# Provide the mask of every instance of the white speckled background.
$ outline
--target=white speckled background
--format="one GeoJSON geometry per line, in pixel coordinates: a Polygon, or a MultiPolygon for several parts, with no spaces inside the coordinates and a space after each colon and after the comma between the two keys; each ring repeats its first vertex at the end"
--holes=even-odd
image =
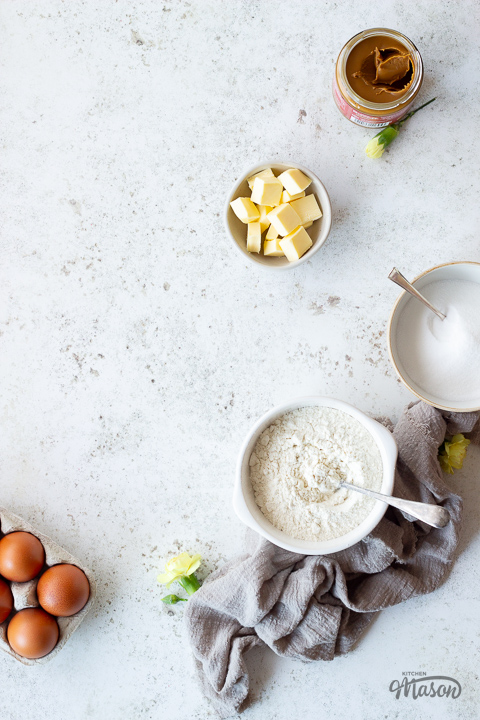
{"type": "MultiPolygon", "coordinates": [[[[410,398],[390,370],[385,343],[386,319],[397,292],[385,277],[395,263],[410,277],[441,261],[479,258],[479,10],[476,2],[297,2],[145,1],[11,0],[1,4],[1,351],[2,429],[0,502],[58,541],[96,572],[99,604],[58,657],[44,667],[26,668],[1,654],[1,720],[128,720],[140,718],[212,718],[216,716],[197,688],[183,633],[182,607],[165,608],[155,579],[163,558],[180,549],[203,552],[208,571],[241,549],[245,532],[230,508],[236,450],[252,421],[272,405],[301,393],[316,392],[349,400],[367,412],[397,417],[410,398]],[[323,250],[295,271],[276,275],[242,260],[224,235],[222,211],[227,191],[244,168],[268,157],[289,158],[313,169],[329,189],[334,210],[333,230],[323,250]],[[331,82],[335,59],[343,43],[362,28],[383,25],[401,30],[419,45],[427,71],[421,101],[437,95],[438,101],[414,118],[382,161],[368,161],[362,150],[371,133],[344,121],[332,101],[331,82]]],[[[465,467],[451,481],[467,500],[461,554],[447,583],[438,592],[383,613],[353,653],[329,664],[300,665],[257,650],[250,655],[256,703],[244,714],[246,720],[405,718],[414,712],[423,719],[478,717],[478,583],[479,451],[471,448],[465,467]],[[395,700],[387,687],[403,670],[455,676],[464,688],[459,700],[395,700]]]]}

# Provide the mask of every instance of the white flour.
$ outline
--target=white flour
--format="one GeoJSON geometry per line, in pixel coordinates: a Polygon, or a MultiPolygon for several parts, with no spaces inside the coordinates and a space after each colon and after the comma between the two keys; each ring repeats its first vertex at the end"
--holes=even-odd
{"type": "Polygon", "coordinates": [[[360,524],[372,510],[375,500],[350,490],[339,488],[339,482],[344,481],[375,490],[381,490],[383,467],[380,452],[372,436],[358,421],[342,411],[325,407],[305,407],[282,415],[260,435],[250,458],[250,477],[257,504],[267,519],[276,527],[294,538],[312,541],[325,540],[342,536],[360,524]]]}

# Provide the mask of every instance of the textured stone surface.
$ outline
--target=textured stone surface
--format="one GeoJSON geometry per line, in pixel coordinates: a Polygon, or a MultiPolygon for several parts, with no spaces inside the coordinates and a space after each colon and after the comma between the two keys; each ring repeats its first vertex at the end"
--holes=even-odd
{"type": "MultiPolygon", "coordinates": [[[[410,277],[439,262],[464,259],[479,260],[478,155],[475,151],[479,109],[477,3],[394,2],[323,3],[180,1],[170,2],[12,1],[2,3],[1,84],[2,172],[1,265],[2,502],[90,565],[98,580],[99,604],[57,658],[45,667],[26,668],[1,655],[1,720],[58,720],[215,717],[196,686],[183,634],[182,607],[164,608],[155,578],[164,558],[180,549],[203,553],[208,571],[241,549],[245,531],[230,509],[234,466],[241,439],[255,418],[275,403],[311,391],[351,401],[367,412],[395,417],[411,397],[397,382],[386,355],[386,321],[397,292],[385,277],[395,263],[410,277]],[[313,168],[330,192],[334,213],[332,234],[321,252],[296,270],[280,274],[266,272],[241,259],[224,234],[222,215],[226,193],[244,168],[268,158],[289,159],[313,168]],[[334,60],[344,42],[361,29],[383,24],[406,32],[420,47],[427,71],[421,100],[437,95],[438,101],[415,118],[380,162],[367,160],[362,149],[372,134],[343,120],[330,97],[334,60]]],[[[244,714],[247,720],[336,717],[402,718],[417,710],[425,718],[475,717],[478,704],[478,453],[471,449],[465,469],[451,480],[467,500],[462,553],[447,584],[437,593],[383,613],[354,653],[331,663],[305,666],[255,651],[251,656],[256,704],[244,714]],[[460,700],[395,700],[388,690],[389,681],[412,669],[456,677],[465,688],[460,700]]]]}

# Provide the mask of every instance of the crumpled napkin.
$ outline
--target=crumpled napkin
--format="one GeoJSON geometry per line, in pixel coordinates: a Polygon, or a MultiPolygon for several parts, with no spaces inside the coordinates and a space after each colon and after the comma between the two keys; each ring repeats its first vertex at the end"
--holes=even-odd
{"type": "Polygon", "coordinates": [[[204,694],[211,699],[222,719],[243,710],[248,703],[249,677],[243,656],[252,647],[266,643],[278,655],[305,661],[330,660],[349,651],[372,621],[376,612],[412,597],[432,592],[442,583],[451,567],[461,525],[462,500],[447,487],[437,459],[438,449],[447,434],[474,433],[471,441],[480,441],[480,413],[449,413],[438,410],[422,402],[408,405],[393,432],[399,451],[393,494],[407,499],[443,505],[451,514],[451,521],[445,528],[435,529],[419,521],[410,522],[401,511],[389,506],[381,522],[364,540],[341,552],[325,556],[307,556],[284,550],[253,533],[254,543],[249,552],[232,560],[207,578],[200,590],[189,600],[184,618],[204,694]]]}

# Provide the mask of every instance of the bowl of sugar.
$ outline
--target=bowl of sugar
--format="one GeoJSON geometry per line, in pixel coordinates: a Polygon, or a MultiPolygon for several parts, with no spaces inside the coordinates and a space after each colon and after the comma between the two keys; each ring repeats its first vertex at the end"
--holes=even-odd
{"type": "Polygon", "coordinates": [[[442,264],[428,270],[417,277],[412,284],[436,307],[447,316],[443,321],[425,306],[405,291],[397,299],[390,316],[388,328],[388,342],[390,359],[397,374],[405,386],[417,397],[437,408],[450,411],[466,412],[480,410],[480,263],[464,261],[442,264]]]}

